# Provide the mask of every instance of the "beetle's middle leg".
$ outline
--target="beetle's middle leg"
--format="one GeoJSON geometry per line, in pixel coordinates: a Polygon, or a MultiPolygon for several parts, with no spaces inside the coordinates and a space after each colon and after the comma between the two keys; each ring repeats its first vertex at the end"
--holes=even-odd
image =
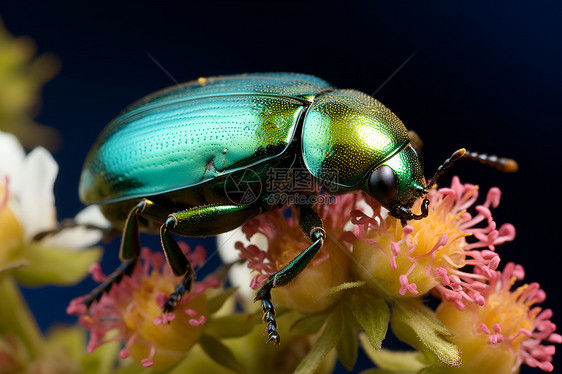
{"type": "Polygon", "coordinates": [[[278,345],[280,341],[280,337],[277,331],[277,324],[275,318],[275,310],[271,300],[271,289],[275,287],[283,286],[289,283],[299,275],[313,259],[323,245],[326,235],[321,219],[317,213],[308,205],[299,205],[300,217],[299,222],[304,235],[314,243],[302,252],[283,268],[277,272],[270,275],[256,294],[255,301],[261,300],[264,314],[263,319],[268,325],[267,329],[268,335],[268,339],[266,343],[273,341],[278,345]]]}
{"type": "Polygon", "coordinates": [[[175,233],[186,236],[209,236],[232,230],[262,212],[262,207],[258,205],[209,204],[209,205],[199,206],[170,214],[160,229],[160,234],[163,248],[169,265],[175,275],[184,277],[165,303],[163,312],[168,313],[172,311],[185,293],[190,291],[194,273],[190,264],[171,234],[175,233]]]}

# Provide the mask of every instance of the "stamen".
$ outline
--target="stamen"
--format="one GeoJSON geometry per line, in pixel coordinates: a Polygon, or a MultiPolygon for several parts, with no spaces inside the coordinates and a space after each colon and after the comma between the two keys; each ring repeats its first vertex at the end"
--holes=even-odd
{"type": "Polygon", "coordinates": [[[149,356],[141,361],[142,366],[144,367],[148,367],[153,366],[154,363],[153,360],[155,353],[155,348],[154,344],[151,344],[149,355],[149,356]]]}
{"type": "Polygon", "coordinates": [[[91,265],[90,266],[88,270],[92,277],[94,281],[100,283],[104,282],[107,278],[102,269],[100,264],[99,263],[95,263],[91,265]]]}
{"type": "Polygon", "coordinates": [[[129,339],[128,339],[126,344],[124,348],[120,350],[119,354],[120,358],[124,359],[129,357],[130,355],[130,348],[133,344],[138,335],[137,333],[133,333],[129,339]]]}

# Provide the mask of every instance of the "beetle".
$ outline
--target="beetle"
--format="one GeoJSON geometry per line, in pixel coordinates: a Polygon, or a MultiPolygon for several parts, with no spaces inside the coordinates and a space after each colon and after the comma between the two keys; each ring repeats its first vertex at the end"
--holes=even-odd
{"type": "MultiPolygon", "coordinates": [[[[119,255],[123,263],[108,279],[89,294],[84,302],[88,307],[125,274],[130,274],[140,254],[139,230],[160,234],[163,250],[173,274],[184,277],[165,303],[164,312],[171,312],[185,292],[189,292],[195,273],[171,233],[187,236],[211,236],[234,229],[257,215],[282,206],[271,202],[270,195],[284,191],[263,189],[263,183],[249,183],[246,176],[249,171],[259,181],[263,181],[271,170],[305,170],[311,178],[329,186],[332,194],[340,194],[360,190],[372,196],[405,225],[407,221],[423,219],[428,213],[429,199],[424,199],[419,214],[411,212],[414,202],[426,195],[437,179],[454,161],[464,156],[489,164],[505,171],[513,171],[517,165],[511,160],[458,150],[438,168],[429,184],[424,183],[421,157],[401,120],[373,97],[355,90],[334,88],[323,80],[309,75],[288,73],[267,73],[203,78],[156,92],[134,103],[121,112],[101,133],[87,156],[80,181],[79,194],[85,204],[99,204],[103,213],[116,228],[124,227],[119,255]],[[231,191],[239,191],[242,187],[252,194],[252,201],[233,201],[231,191]],[[329,171],[335,171],[337,179],[328,178],[329,171]]],[[[303,234],[313,243],[281,270],[271,275],[257,292],[255,301],[261,301],[268,333],[268,342],[280,343],[270,289],[288,284],[305,268],[323,245],[326,235],[321,219],[310,204],[296,204],[303,234]]]]}

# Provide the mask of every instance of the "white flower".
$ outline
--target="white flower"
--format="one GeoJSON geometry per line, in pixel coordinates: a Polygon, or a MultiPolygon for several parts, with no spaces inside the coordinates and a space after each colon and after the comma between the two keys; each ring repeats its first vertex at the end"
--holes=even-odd
{"type": "MultiPolygon", "coordinates": [[[[35,284],[52,281],[42,275],[50,277],[55,273],[67,271],[71,264],[64,261],[78,261],[77,269],[67,276],[57,275],[51,280],[55,283],[66,282],[78,277],[78,273],[87,270],[88,264],[99,256],[99,250],[83,255],[76,255],[71,259],[59,251],[67,252],[88,248],[100,241],[102,234],[100,230],[87,230],[82,227],[67,229],[52,235],[48,235],[37,242],[32,239],[38,233],[57,229],[59,225],[57,220],[53,188],[59,167],[49,152],[42,147],[37,147],[27,155],[16,137],[10,134],[0,132],[0,221],[4,226],[0,231],[0,271],[21,268],[28,279],[33,279],[30,283],[35,284]]],[[[109,225],[97,207],[88,207],[76,216],[75,222],[93,224],[102,227],[109,225]]]]}
{"type": "MultiPolygon", "coordinates": [[[[240,227],[231,231],[221,234],[216,237],[217,245],[217,249],[223,263],[229,264],[241,259],[239,250],[235,249],[234,243],[241,242],[245,245],[253,244],[263,247],[267,246],[267,238],[261,234],[255,235],[250,242],[243,233],[240,227]]],[[[246,306],[250,306],[253,302],[256,293],[249,286],[254,275],[245,263],[233,265],[229,272],[229,278],[233,287],[238,287],[238,292],[247,304],[246,306]]]]}

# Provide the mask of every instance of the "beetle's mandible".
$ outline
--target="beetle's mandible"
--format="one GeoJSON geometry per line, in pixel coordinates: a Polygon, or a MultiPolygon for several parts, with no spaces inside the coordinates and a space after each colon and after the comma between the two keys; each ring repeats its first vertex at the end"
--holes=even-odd
{"type": "MultiPolygon", "coordinates": [[[[201,79],[154,93],[129,106],[105,128],[88,154],[82,174],[79,188],[81,200],[87,204],[99,204],[104,214],[116,228],[123,228],[120,256],[123,263],[111,277],[88,295],[84,303],[89,306],[133,268],[140,254],[139,231],[159,232],[164,252],[172,271],[183,279],[166,301],[164,312],[170,312],[184,293],[189,291],[195,274],[171,233],[187,236],[211,236],[234,229],[257,215],[280,206],[271,204],[270,195],[281,192],[264,189],[262,184],[246,184],[255,198],[250,201],[233,202],[228,193],[240,187],[235,184],[248,171],[262,181],[271,169],[304,170],[323,185],[329,184],[331,193],[339,194],[361,190],[375,198],[405,225],[408,220],[418,220],[427,216],[429,201],[424,198],[420,214],[411,212],[414,202],[426,195],[437,179],[455,160],[464,156],[489,164],[505,171],[515,171],[517,164],[512,160],[458,150],[438,168],[429,184],[425,184],[419,150],[399,118],[374,98],[355,90],[337,89],[320,79],[304,74],[273,73],[238,75],[201,79]],[[326,175],[333,175],[334,170],[338,178],[327,180],[326,175]]],[[[261,301],[268,333],[268,341],[280,343],[270,289],[289,283],[307,266],[327,239],[321,220],[310,204],[299,204],[299,224],[312,244],[281,270],[271,275],[257,292],[256,299],[261,301]]]]}

